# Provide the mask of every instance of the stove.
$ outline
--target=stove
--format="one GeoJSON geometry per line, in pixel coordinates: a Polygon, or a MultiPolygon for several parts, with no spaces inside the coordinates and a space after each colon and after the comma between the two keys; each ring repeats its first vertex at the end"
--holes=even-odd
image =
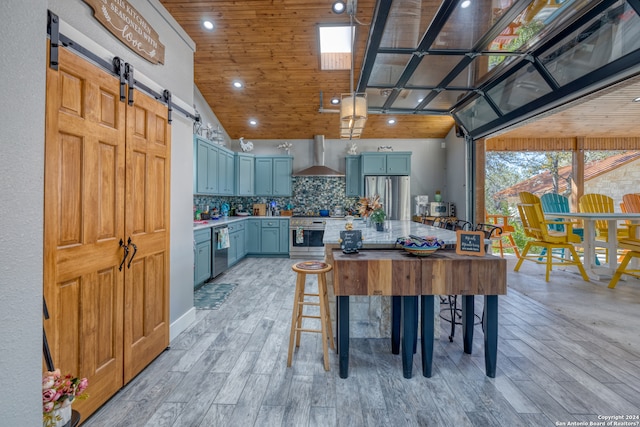
{"type": "Polygon", "coordinates": [[[324,249],[323,238],[327,217],[313,216],[295,216],[290,219],[290,232],[289,240],[290,244],[289,251],[290,258],[299,258],[320,259],[324,259],[324,249]]]}

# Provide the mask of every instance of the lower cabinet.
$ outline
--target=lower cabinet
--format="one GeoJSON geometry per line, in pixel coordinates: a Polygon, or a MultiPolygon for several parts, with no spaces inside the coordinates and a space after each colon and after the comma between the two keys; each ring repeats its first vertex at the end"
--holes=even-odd
{"type": "Polygon", "coordinates": [[[252,254],[260,253],[261,249],[261,227],[262,219],[248,219],[246,225],[246,247],[247,253],[252,254]]]}
{"type": "Polygon", "coordinates": [[[289,221],[281,219],[271,219],[267,220],[263,220],[261,227],[261,254],[278,254],[276,255],[288,254],[289,249],[288,240],[288,227],[289,221]],[[282,231],[284,228],[284,234],[282,231]]]}
{"type": "Polygon", "coordinates": [[[253,255],[272,255],[287,256],[289,251],[289,220],[286,219],[271,218],[267,219],[248,219],[247,224],[246,240],[247,246],[247,253],[253,255]]]}
{"type": "Polygon", "coordinates": [[[228,226],[229,234],[229,240],[230,246],[228,250],[228,265],[232,266],[244,257],[247,253],[245,224],[244,220],[239,222],[234,222],[228,226]]]}
{"type": "MultiPolygon", "coordinates": [[[[228,225],[229,237],[228,262],[229,267],[235,264],[247,255],[264,256],[288,256],[289,248],[289,219],[267,218],[262,217],[261,219],[254,218],[233,222],[228,225]]],[[[194,231],[194,287],[198,287],[212,277],[212,270],[214,251],[211,227],[194,231]]]]}
{"type": "Polygon", "coordinates": [[[270,220],[268,221],[263,221],[261,231],[261,253],[265,254],[268,253],[278,253],[280,250],[280,244],[279,239],[280,235],[279,222],[270,220]]]}
{"type": "Polygon", "coordinates": [[[210,227],[205,229],[194,231],[194,287],[196,287],[203,283],[211,277],[212,251],[211,231],[210,227]]]}

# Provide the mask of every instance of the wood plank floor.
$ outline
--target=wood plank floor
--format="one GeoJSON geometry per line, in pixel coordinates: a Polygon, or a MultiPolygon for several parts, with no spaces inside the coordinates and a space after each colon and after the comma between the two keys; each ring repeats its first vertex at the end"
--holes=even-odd
{"type": "MultiPolygon", "coordinates": [[[[462,333],[459,326],[453,342],[448,342],[449,324],[442,321],[442,334],[435,344],[433,378],[422,378],[419,352],[414,358],[414,375],[412,379],[403,379],[400,355],[391,355],[389,339],[352,339],[350,345],[350,375],[348,379],[339,379],[337,356],[331,351],[331,372],[325,372],[322,365],[322,345],[318,334],[303,334],[301,347],[295,352],[292,368],[286,368],[287,350],[295,276],[291,269],[294,260],[247,258],[215,280],[221,283],[238,283],[237,287],[219,310],[198,310],[197,322],[173,341],[169,349],[83,424],[90,427],[109,426],[498,426],[554,426],[558,423],[599,421],[598,416],[635,415],[640,414],[640,354],[593,329],[537,302],[512,288],[499,302],[499,335],[497,373],[495,380],[484,376],[483,330],[477,325],[472,356],[462,352],[462,333]]],[[[581,282],[577,275],[554,271],[551,278],[581,282]]],[[[628,303],[629,315],[638,324],[637,300],[628,303]]],[[[526,280],[527,276],[509,269],[509,282],[526,280]]],[[[482,313],[482,297],[476,297],[476,313],[482,313]]]]}

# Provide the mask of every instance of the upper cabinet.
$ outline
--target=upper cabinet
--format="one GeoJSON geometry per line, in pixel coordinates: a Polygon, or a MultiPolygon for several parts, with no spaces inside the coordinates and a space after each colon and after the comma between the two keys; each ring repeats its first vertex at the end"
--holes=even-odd
{"type": "Polygon", "coordinates": [[[375,152],[371,153],[361,153],[361,161],[362,175],[410,175],[411,171],[411,152],[392,152],[388,153],[375,152]]]}
{"type": "Polygon", "coordinates": [[[255,159],[254,155],[245,153],[236,153],[235,162],[236,186],[236,196],[251,196],[255,195],[255,159]]]}
{"type": "Polygon", "coordinates": [[[345,191],[347,197],[354,197],[362,195],[362,184],[361,163],[361,159],[360,155],[347,155],[345,159],[346,163],[346,174],[345,172],[346,187],[345,191]]]}
{"type": "Polygon", "coordinates": [[[291,177],[292,171],[292,156],[259,156],[255,158],[255,196],[291,196],[292,192],[292,181],[291,177]]]}
{"type": "Polygon", "coordinates": [[[293,156],[257,156],[246,153],[236,153],[194,134],[194,194],[210,195],[265,196],[277,196],[286,197],[292,195],[292,172],[293,156]]]}
{"type": "Polygon", "coordinates": [[[235,164],[233,152],[220,147],[219,150],[218,166],[219,192],[220,195],[234,195],[235,175],[235,164]]]}
{"type": "Polygon", "coordinates": [[[223,195],[233,195],[235,187],[235,164],[233,152],[219,145],[213,143],[197,135],[194,135],[194,154],[195,158],[194,179],[194,194],[223,195]]]}
{"type": "Polygon", "coordinates": [[[194,193],[199,194],[217,194],[219,190],[219,186],[217,170],[218,166],[219,152],[215,146],[209,142],[197,136],[194,136],[194,145],[195,161],[194,176],[195,180],[194,187],[194,193]]]}

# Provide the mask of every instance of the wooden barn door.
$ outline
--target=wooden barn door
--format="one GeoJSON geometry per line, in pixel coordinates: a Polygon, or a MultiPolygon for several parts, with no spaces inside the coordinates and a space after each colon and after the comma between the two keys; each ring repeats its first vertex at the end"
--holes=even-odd
{"type": "Polygon", "coordinates": [[[87,418],[141,370],[168,345],[169,329],[168,289],[169,249],[168,231],[169,215],[169,163],[170,133],[166,118],[166,106],[138,93],[133,107],[119,100],[119,79],[64,49],[59,49],[59,71],[47,69],[44,226],[44,292],[51,318],[44,322],[55,365],[63,372],[89,378],[90,399],[74,402],[74,408],[87,418]],[[130,237],[131,241],[127,259],[124,250],[130,237]],[[133,259],[134,244],[138,249],[133,259]]]}
{"type": "Polygon", "coordinates": [[[166,106],[136,91],[134,105],[127,108],[126,181],[125,234],[132,243],[130,255],[125,276],[125,323],[124,336],[125,347],[124,382],[128,382],[169,345],[169,247],[170,129],[167,120],[168,111],[166,106]]]}

